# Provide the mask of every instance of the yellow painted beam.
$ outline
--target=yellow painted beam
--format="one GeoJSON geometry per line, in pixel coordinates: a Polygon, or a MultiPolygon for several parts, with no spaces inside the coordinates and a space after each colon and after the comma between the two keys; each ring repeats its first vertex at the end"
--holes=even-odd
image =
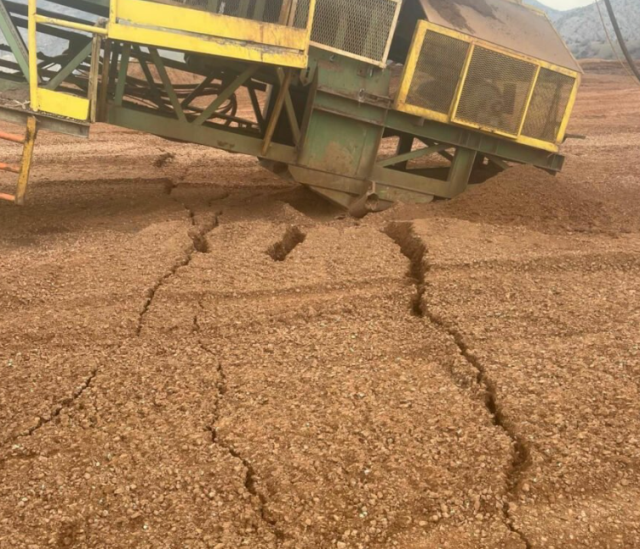
{"type": "MultiPolygon", "coordinates": [[[[400,87],[395,103],[395,109],[407,112],[406,110],[409,106],[406,102],[414,77],[417,64],[423,45],[427,29],[424,25],[417,25],[405,64],[401,78],[400,87]]],[[[415,112],[411,114],[417,114],[415,112]]]]}
{"type": "Polygon", "coordinates": [[[35,19],[37,23],[47,24],[81,31],[106,36],[108,30],[104,28],[76,23],[40,15],[36,15],[35,19]]]}
{"type": "Polygon", "coordinates": [[[37,50],[36,27],[36,20],[37,0],[28,0],[28,42],[29,64],[30,106],[31,110],[35,111],[39,111],[38,96],[38,69],[37,50]]]}
{"type": "Polygon", "coordinates": [[[41,111],[77,120],[86,121],[89,116],[90,100],[61,92],[53,91],[41,88],[37,90],[37,98],[39,105],[41,111]]]}
{"type": "Polygon", "coordinates": [[[574,108],[577,97],[577,93],[581,82],[581,77],[582,76],[578,75],[570,96],[567,108],[557,136],[557,142],[560,143],[564,141],[565,136],[569,121],[574,108]]]}
{"type": "MultiPolygon", "coordinates": [[[[309,30],[262,22],[182,7],[156,3],[151,7],[148,1],[141,0],[116,0],[115,19],[110,22],[124,25],[180,31],[191,35],[177,35],[188,43],[194,34],[204,35],[199,40],[207,40],[211,37],[240,41],[307,52],[309,43],[309,30]]],[[[136,42],[143,43],[142,39],[136,42]]]]}
{"type": "Polygon", "coordinates": [[[296,68],[307,68],[308,56],[304,51],[269,47],[212,37],[203,37],[184,35],[162,30],[139,28],[126,25],[111,23],[109,27],[109,38],[111,39],[143,44],[157,47],[233,58],[253,62],[296,68]]]}

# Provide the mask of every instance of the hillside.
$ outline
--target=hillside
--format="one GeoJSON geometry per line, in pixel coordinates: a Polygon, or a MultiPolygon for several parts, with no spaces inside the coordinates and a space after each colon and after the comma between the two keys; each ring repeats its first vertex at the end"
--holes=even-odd
{"type": "MultiPolygon", "coordinates": [[[[529,5],[545,10],[576,57],[581,58],[596,58],[611,59],[615,57],[606,37],[596,4],[565,11],[560,11],[549,8],[536,0],[526,0],[529,5]]],[[[636,0],[612,0],[619,23],[630,50],[636,58],[640,58],[640,3],[636,0]]],[[[601,2],[601,7],[606,24],[611,36],[616,40],[605,7],[601,2]]]]}
{"type": "MultiPolygon", "coordinates": [[[[598,12],[597,5],[592,5],[568,11],[555,21],[556,26],[576,56],[584,58],[599,58],[610,59],[614,56],[612,50],[607,40],[598,12]]],[[[635,57],[640,58],[640,4],[635,0],[613,0],[614,9],[623,34],[630,50],[635,57]]],[[[604,5],[600,5],[611,36],[614,37],[613,29],[610,24],[604,5]]]]}

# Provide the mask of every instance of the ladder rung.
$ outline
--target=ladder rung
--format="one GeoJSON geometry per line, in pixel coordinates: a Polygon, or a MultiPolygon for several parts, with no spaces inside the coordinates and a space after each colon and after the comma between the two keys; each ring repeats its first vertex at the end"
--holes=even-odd
{"type": "Polygon", "coordinates": [[[0,170],[15,173],[20,173],[20,167],[15,165],[11,165],[4,163],[0,163],[0,170]]]}
{"type": "Polygon", "coordinates": [[[0,200],[3,200],[13,202],[15,201],[15,196],[13,195],[8,194],[4,193],[0,193],[0,200]]]}
{"type": "Polygon", "coordinates": [[[0,131],[0,139],[17,143],[24,144],[26,139],[22,136],[8,133],[0,131]]]}

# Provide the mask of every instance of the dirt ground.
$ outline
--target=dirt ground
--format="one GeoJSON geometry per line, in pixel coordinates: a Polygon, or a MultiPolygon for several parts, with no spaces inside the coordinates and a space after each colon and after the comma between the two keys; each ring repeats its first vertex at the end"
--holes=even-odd
{"type": "MultiPolygon", "coordinates": [[[[594,63],[580,94],[571,132],[589,136],[566,143],[566,171],[554,178],[536,169],[516,167],[449,202],[400,207],[357,221],[256,166],[256,160],[98,125],[89,142],[41,133],[28,208],[0,205],[0,549],[89,548],[312,548],[317,549],[640,548],[640,169],[640,87],[594,63]]],[[[12,144],[2,144],[3,158],[12,160],[12,144]]]]}

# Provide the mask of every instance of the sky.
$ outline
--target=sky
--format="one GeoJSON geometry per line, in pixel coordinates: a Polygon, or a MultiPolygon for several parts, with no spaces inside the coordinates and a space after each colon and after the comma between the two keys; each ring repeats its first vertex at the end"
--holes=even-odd
{"type": "Polygon", "coordinates": [[[542,3],[551,7],[555,9],[562,10],[569,9],[586,5],[593,3],[593,0],[538,0],[542,3]]]}

